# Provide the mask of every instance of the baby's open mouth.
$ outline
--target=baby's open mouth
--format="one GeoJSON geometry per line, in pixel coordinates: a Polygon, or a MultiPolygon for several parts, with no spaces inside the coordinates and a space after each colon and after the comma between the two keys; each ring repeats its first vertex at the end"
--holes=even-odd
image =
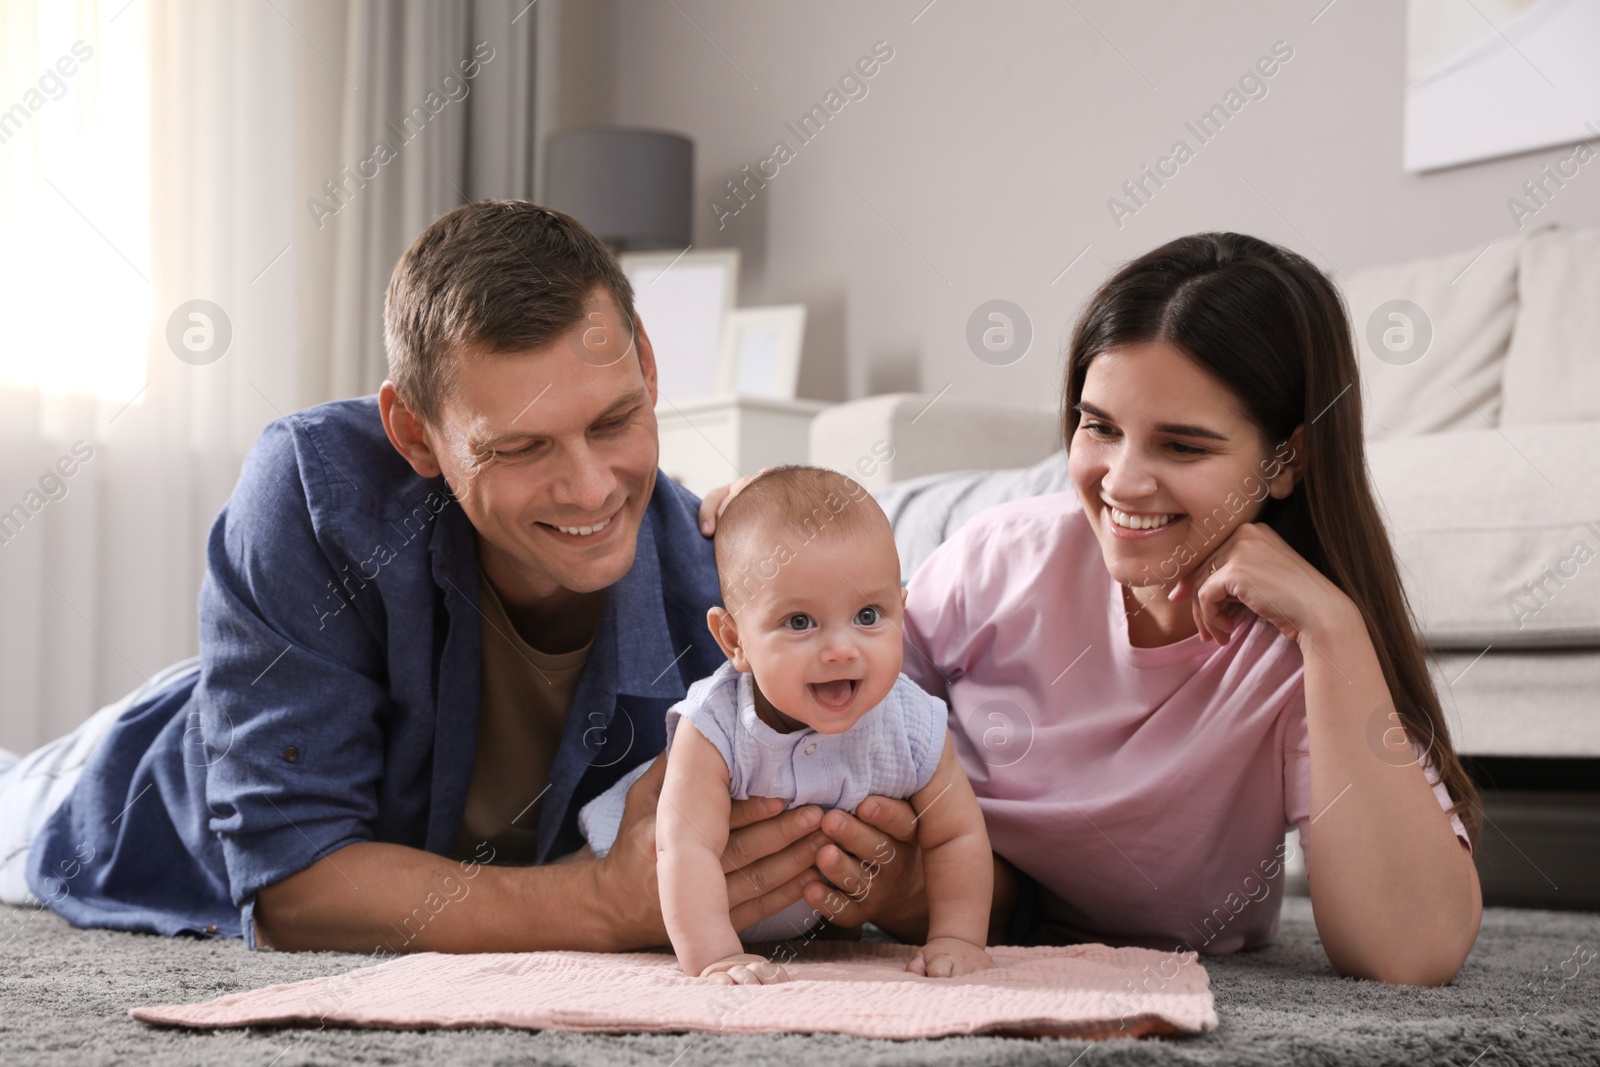
{"type": "Polygon", "coordinates": [[[816,683],[809,683],[808,687],[817,701],[824,706],[835,709],[842,708],[850,703],[860,682],[855,679],[839,679],[831,681],[816,683]]]}

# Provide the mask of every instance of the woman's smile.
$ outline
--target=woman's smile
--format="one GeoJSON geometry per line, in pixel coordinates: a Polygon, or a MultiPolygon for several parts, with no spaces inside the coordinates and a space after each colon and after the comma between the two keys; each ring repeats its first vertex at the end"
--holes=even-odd
{"type": "Polygon", "coordinates": [[[1152,533],[1168,528],[1178,519],[1183,517],[1182,513],[1145,513],[1129,512],[1113,507],[1108,507],[1107,512],[1111,519],[1114,533],[1120,536],[1134,536],[1138,534],[1152,533]]]}

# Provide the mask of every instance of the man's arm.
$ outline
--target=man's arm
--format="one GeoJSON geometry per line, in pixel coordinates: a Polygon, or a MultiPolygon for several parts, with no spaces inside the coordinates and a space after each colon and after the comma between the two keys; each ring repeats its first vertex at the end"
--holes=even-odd
{"type": "MultiPolygon", "coordinates": [[[[255,912],[259,943],[282,950],[498,952],[547,950],[626,951],[668,944],[657,891],[655,813],[666,762],[659,758],[628,792],[619,836],[605,859],[577,859],[536,867],[500,867],[448,858],[399,845],[370,842],[352,843],[259,892],[255,912]]],[[[816,878],[815,851],[826,839],[817,828],[822,814],[814,805],[782,812],[782,801],[754,797],[731,805],[729,838],[721,859],[735,929],[775,914],[800,897],[803,886],[816,878]]]]}
{"type": "Polygon", "coordinates": [[[532,867],[496,867],[469,861],[460,863],[429,852],[393,844],[359,841],[260,891],[255,910],[258,944],[282,950],[335,950],[366,953],[387,951],[508,952],[563,948],[604,951],[613,935],[597,904],[597,861],[532,867]],[[563,916],[559,924],[537,920],[550,914],[563,916]]]}

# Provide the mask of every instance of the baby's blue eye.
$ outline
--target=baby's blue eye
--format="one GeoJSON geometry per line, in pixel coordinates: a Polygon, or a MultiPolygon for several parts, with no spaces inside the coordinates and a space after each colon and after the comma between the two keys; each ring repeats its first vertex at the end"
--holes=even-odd
{"type": "Polygon", "coordinates": [[[809,616],[803,613],[797,613],[785,619],[784,626],[793,631],[799,632],[811,628],[812,622],[809,616]]]}
{"type": "Polygon", "coordinates": [[[868,626],[875,625],[879,620],[881,616],[877,608],[870,606],[861,609],[856,618],[857,625],[868,626]]]}

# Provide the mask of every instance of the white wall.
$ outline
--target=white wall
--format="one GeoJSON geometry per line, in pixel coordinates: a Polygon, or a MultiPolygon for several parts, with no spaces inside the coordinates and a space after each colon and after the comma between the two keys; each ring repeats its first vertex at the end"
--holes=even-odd
{"type": "MultiPolygon", "coordinates": [[[[1238,229],[1285,244],[1336,271],[1502,241],[1518,232],[1505,202],[1565,147],[1415,177],[1400,173],[1405,8],[1395,0],[1170,3],[1052,2],[925,0],[753,3],[724,0],[563,0],[561,123],[640,125],[682,131],[697,147],[696,247],[738,246],[745,260],[740,304],[805,302],[811,309],[801,394],[831,400],[909,388],[1048,405],[1057,396],[1058,354],[1077,308],[1110,267],[1180,234],[1209,229],[1238,229]],[[1036,338],[1027,356],[1012,366],[994,367],[975,359],[965,340],[966,321],[978,304],[997,297],[1015,302],[1031,316],[1036,338]],[[895,55],[808,145],[784,126],[810,109],[881,39],[895,55]],[[1187,128],[1280,40],[1294,53],[1214,139],[1202,146],[1187,128]],[[1183,138],[1196,152],[1138,213],[1115,224],[1106,201],[1183,138]],[[723,183],[768,157],[780,138],[797,154],[720,232],[711,201],[725,198],[723,183]],[[1088,245],[1091,250],[1062,276],[1059,272],[1088,245]]],[[[1583,169],[1534,220],[1600,226],[1599,164],[1583,169]]]]}

